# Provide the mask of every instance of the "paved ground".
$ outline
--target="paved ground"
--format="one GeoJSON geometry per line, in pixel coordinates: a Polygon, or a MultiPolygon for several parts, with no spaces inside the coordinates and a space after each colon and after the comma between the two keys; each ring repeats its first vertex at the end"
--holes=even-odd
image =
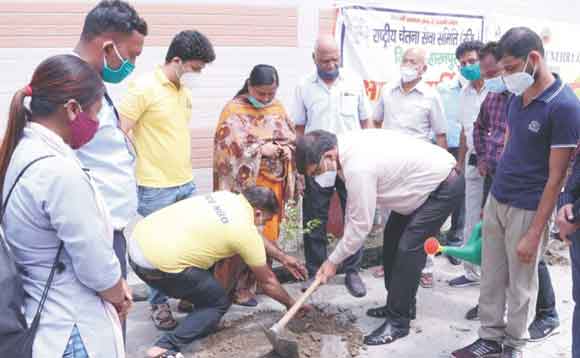
{"type": "MultiPolygon", "coordinates": [[[[472,342],[477,336],[478,322],[470,322],[463,319],[465,312],[476,302],[478,295],[478,287],[456,289],[450,288],[446,281],[454,277],[460,272],[460,268],[449,265],[445,258],[436,258],[436,283],[433,289],[419,289],[417,319],[412,324],[412,333],[407,337],[391,345],[376,347],[370,347],[361,353],[360,357],[373,357],[432,358],[447,357],[452,350],[472,342]]],[[[526,358],[570,358],[572,300],[571,295],[571,275],[569,266],[551,266],[550,269],[556,292],[561,322],[560,333],[546,342],[530,345],[526,352],[526,358]]],[[[359,299],[351,297],[343,286],[341,276],[332,284],[323,287],[311,297],[313,302],[325,302],[350,308],[359,318],[357,324],[364,333],[370,332],[380,324],[379,320],[365,316],[364,310],[384,302],[385,292],[382,279],[373,278],[369,270],[362,273],[369,292],[365,298],[359,299]]],[[[148,315],[148,304],[138,302],[130,316],[128,324],[128,351],[131,358],[144,357],[143,353],[160,333],[154,329],[148,315]]],[[[249,315],[256,310],[234,306],[226,316],[226,322],[249,315]]],[[[261,309],[273,308],[282,310],[281,306],[266,297],[259,297],[261,309]]],[[[299,284],[288,285],[292,294],[298,295],[299,284]]],[[[185,357],[195,357],[196,346],[194,344],[185,357]]]]}

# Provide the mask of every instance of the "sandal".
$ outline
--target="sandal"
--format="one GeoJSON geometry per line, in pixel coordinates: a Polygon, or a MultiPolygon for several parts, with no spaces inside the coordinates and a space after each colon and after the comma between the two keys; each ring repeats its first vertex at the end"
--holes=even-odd
{"type": "Polygon", "coordinates": [[[189,313],[193,312],[194,308],[194,306],[190,301],[183,299],[181,299],[178,303],[177,307],[177,311],[181,313],[189,313]]]}
{"type": "Polygon", "coordinates": [[[387,309],[386,305],[384,306],[382,306],[374,308],[368,309],[366,312],[367,315],[374,318],[386,318],[387,316],[387,309]]]}
{"type": "Polygon", "coordinates": [[[238,306],[250,307],[254,307],[258,306],[258,301],[255,299],[257,298],[251,298],[243,302],[237,302],[234,304],[240,305],[238,306]]]}
{"type": "Polygon", "coordinates": [[[178,323],[173,317],[170,307],[168,303],[162,304],[155,304],[151,305],[151,317],[154,323],[155,327],[161,330],[167,331],[172,330],[176,327],[178,323]]]}

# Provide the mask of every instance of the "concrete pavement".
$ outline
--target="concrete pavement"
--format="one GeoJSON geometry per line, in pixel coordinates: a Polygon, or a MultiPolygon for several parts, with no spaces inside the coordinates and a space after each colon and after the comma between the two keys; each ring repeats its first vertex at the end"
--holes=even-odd
{"type": "MultiPolygon", "coordinates": [[[[362,351],[360,357],[378,358],[389,357],[414,358],[433,358],[448,357],[451,351],[470,343],[477,338],[478,322],[469,322],[464,319],[465,312],[477,302],[479,287],[459,288],[452,288],[445,282],[461,274],[461,266],[451,266],[445,258],[440,257],[435,259],[436,264],[434,288],[428,289],[419,288],[417,318],[413,323],[410,335],[390,345],[371,347],[362,351]]],[[[541,343],[530,344],[525,354],[525,358],[569,358],[571,342],[571,319],[573,304],[571,293],[571,275],[569,266],[549,266],[557,297],[558,309],[561,321],[560,333],[541,343]]],[[[341,275],[332,283],[319,289],[312,297],[311,302],[323,302],[351,309],[358,317],[357,326],[366,334],[381,324],[380,320],[368,317],[364,314],[367,309],[384,303],[385,295],[383,280],[372,277],[371,271],[365,270],[362,275],[368,287],[368,295],[360,299],[350,297],[343,284],[343,279],[341,275]]],[[[133,358],[144,357],[144,352],[161,333],[155,329],[149,317],[148,303],[142,302],[136,304],[130,315],[128,323],[128,357],[133,358]]],[[[233,306],[223,321],[228,322],[250,315],[258,309],[272,309],[282,310],[282,306],[264,296],[259,296],[260,305],[255,309],[233,306]]],[[[299,295],[300,284],[287,285],[292,295],[299,295]]],[[[186,352],[186,358],[195,357],[196,344],[186,352]]],[[[184,316],[178,313],[178,319],[184,316]]]]}

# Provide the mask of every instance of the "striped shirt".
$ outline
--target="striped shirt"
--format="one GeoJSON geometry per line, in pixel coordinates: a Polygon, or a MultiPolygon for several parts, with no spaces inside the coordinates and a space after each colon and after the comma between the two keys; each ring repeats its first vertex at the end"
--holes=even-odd
{"type": "Polygon", "coordinates": [[[473,135],[474,148],[478,159],[478,163],[484,163],[487,169],[489,174],[494,174],[504,147],[507,122],[507,105],[509,97],[509,92],[497,93],[490,92],[483,102],[478,116],[474,124],[473,135]]]}

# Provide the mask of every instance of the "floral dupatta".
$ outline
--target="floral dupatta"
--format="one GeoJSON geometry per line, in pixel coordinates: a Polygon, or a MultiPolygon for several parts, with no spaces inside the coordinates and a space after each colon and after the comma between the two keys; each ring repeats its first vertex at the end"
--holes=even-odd
{"type": "Polygon", "coordinates": [[[221,114],[216,130],[214,141],[214,190],[227,190],[237,192],[250,185],[254,185],[259,174],[264,175],[271,180],[284,182],[284,201],[295,199],[296,171],[294,163],[295,143],[296,138],[294,124],[290,119],[281,103],[277,99],[265,108],[257,109],[247,102],[247,96],[238,96],[226,104],[221,114]],[[292,159],[285,161],[279,158],[267,158],[261,156],[261,146],[269,142],[274,142],[282,146],[286,146],[292,151],[292,159]]]}

